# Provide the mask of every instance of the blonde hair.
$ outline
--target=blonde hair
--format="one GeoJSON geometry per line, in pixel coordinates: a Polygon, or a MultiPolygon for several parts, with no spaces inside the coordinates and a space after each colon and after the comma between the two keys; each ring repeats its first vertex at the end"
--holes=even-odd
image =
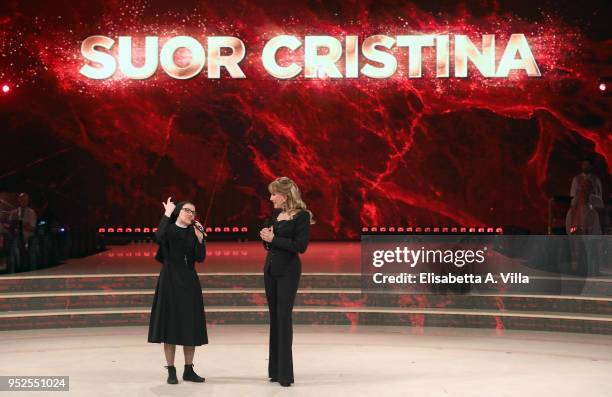
{"type": "Polygon", "coordinates": [[[314,217],[311,211],[307,209],[306,203],[302,200],[300,190],[293,180],[287,177],[279,177],[268,185],[268,189],[271,194],[281,194],[287,197],[285,210],[293,216],[298,210],[303,210],[309,213],[310,217],[310,224],[315,224],[314,217]]]}

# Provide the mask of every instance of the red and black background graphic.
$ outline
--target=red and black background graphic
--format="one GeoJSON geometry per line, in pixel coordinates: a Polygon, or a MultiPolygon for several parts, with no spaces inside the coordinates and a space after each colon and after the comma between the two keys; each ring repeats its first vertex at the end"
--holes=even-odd
{"type": "MultiPolygon", "coordinates": [[[[161,201],[168,197],[191,200],[209,224],[258,226],[270,207],[267,184],[278,176],[289,176],[297,182],[317,221],[312,237],[332,240],[357,239],[362,225],[511,226],[538,233],[546,230],[548,199],[554,195],[567,195],[581,158],[591,157],[607,195],[611,180],[612,145],[609,98],[599,94],[598,79],[612,75],[611,7],[607,1],[468,1],[464,2],[338,1],[151,1],[75,2],[5,1],[0,19],[0,83],[9,89],[0,95],[2,154],[0,158],[0,191],[28,191],[39,214],[71,224],[122,226],[154,226],[162,212],[161,201]],[[516,70],[507,78],[484,78],[472,67],[467,78],[436,78],[431,68],[431,56],[425,49],[423,78],[415,79],[397,76],[387,79],[305,79],[279,80],[261,72],[260,51],[267,40],[279,34],[305,35],[357,36],[413,34],[466,34],[478,45],[483,34],[496,34],[499,56],[510,33],[525,33],[543,76],[534,78],[516,70]],[[163,39],[186,34],[204,42],[207,36],[235,36],[244,41],[248,52],[241,66],[248,79],[231,79],[226,72],[219,80],[208,79],[205,72],[189,80],[173,80],[160,69],[148,80],[128,80],[118,76],[102,81],[90,80],[77,72],[85,62],[79,50],[83,39],[97,34],[114,38],[125,35],[138,39],[151,34],[163,39]]],[[[406,65],[406,54],[397,57],[399,65],[406,65]]]]}

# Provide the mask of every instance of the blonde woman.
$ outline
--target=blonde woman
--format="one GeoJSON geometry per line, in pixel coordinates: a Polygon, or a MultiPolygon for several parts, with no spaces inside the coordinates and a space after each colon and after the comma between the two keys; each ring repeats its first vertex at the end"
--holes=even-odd
{"type": "Polygon", "coordinates": [[[268,374],[271,382],[279,382],[281,386],[287,387],[294,383],[292,352],[292,312],[301,274],[301,263],[298,254],[305,252],[309,242],[309,225],[314,223],[312,213],[307,209],[296,183],[286,177],[280,177],[269,184],[270,200],[273,204],[275,210],[272,226],[261,229],[260,236],[268,252],[264,269],[264,276],[266,295],[270,316],[269,362],[268,374]]]}

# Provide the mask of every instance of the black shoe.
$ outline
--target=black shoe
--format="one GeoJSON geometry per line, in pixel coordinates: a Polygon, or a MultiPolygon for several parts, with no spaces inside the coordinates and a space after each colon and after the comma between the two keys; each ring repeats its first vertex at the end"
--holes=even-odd
{"type": "Polygon", "coordinates": [[[269,381],[272,382],[278,382],[278,379],[276,378],[270,378],[269,381]]]}
{"type": "Polygon", "coordinates": [[[196,382],[200,383],[205,382],[205,378],[199,376],[194,372],[193,368],[193,364],[189,364],[189,365],[186,364],[184,368],[183,379],[183,380],[188,381],[196,382]]]}
{"type": "Polygon", "coordinates": [[[176,374],[176,368],[173,366],[166,366],[164,367],[168,369],[168,374],[167,383],[170,384],[178,384],[178,380],[176,374]]]}
{"type": "Polygon", "coordinates": [[[285,387],[289,387],[291,386],[291,382],[288,382],[283,381],[279,382],[281,386],[285,387]]]}

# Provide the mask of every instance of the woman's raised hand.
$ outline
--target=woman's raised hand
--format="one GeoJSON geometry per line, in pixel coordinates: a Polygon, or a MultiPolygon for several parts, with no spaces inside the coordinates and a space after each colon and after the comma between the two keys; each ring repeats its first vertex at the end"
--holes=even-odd
{"type": "Polygon", "coordinates": [[[175,202],[174,204],[171,200],[171,197],[168,197],[167,201],[162,203],[164,207],[166,216],[170,217],[170,216],[176,207],[175,202]]]}

